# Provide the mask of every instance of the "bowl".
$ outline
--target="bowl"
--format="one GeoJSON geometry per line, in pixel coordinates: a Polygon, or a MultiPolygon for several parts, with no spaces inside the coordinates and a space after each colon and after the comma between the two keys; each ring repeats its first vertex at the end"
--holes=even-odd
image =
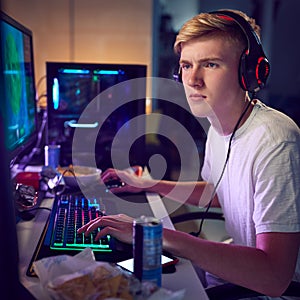
{"type": "Polygon", "coordinates": [[[100,179],[101,170],[97,168],[85,166],[69,166],[67,167],[58,167],[58,170],[63,176],[64,181],[67,186],[72,187],[78,187],[78,185],[89,186],[87,185],[93,184],[99,181],[100,179]]]}

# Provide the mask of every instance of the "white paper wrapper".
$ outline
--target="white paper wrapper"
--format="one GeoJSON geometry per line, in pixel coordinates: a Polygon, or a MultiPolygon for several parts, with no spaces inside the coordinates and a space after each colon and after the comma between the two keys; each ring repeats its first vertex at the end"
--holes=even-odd
{"type": "Polygon", "coordinates": [[[78,254],[74,256],[66,255],[62,255],[47,257],[37,261],[33,263],[34,268],[35,272],[39,278],[42,286],[44,287],[50,282],[54,280],[58,277],[62,275],[69,274],[79,271],[95,263],[95,258],[93,253],[89,247],[78,254]]]}

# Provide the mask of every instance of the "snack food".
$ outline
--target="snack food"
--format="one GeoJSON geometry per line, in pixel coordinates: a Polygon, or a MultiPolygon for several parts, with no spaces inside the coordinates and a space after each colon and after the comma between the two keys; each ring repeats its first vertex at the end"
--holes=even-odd
{"type": "Polygon", "coordinates": [[[83,185],[89,185],[93,183],[97,183],[100,178],[101,170],[97,168],[93,167],[72,165],[67,166],[69,167],[64,167],[58,166],[57,171],[62,175],[67,186],[73,187],[77,187],[78,186],[78,182],[83,185]]]}
{"type": "Polygon", "coordinates": [[[52,284],[47,287],[56,293],[57,299],[74,300],[84,300],[82,299],[91,300],[89,299],[98,300],[103,300],[110,297],[114,298],[118,298],[128,300],[132,300],[133,296],[130,294],[129,285],[129,281],[125,274],[121,272],[116,272],[116,269],[112,272],[102,265],[98,265],[92,272],[68,279],[58,284],[52,284]]]}

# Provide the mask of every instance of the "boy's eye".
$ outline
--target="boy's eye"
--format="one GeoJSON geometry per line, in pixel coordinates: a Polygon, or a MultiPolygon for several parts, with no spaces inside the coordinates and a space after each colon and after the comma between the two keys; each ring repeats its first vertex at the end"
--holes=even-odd
{"type": "Polygon", "coordinates": [[[208,62],[205,66],[208,68],[216,68],[217,66],[217,64],[212,62],[208,62]]]}
{"type": "Polygon", "coordinates": [[[191,66],[192,65],[186,64],[182,64],[181,67],[183,70],[188,70],[191,66]]]}

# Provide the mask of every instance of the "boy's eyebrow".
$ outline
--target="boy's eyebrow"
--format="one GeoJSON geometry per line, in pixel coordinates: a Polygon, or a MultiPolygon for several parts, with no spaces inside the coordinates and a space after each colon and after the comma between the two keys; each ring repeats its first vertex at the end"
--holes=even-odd
{"type": "MultiPolygon", "coordinates": [[[[207,62],[212,61],[221,61],[219,62],[224,61],[219,57],[206,57],[208,58],[204,58],[197,61],[199,63],[207,62]]],[[[190,60],[186,59],[180,59],[179,62],[180,64],[185,63],[190,63],[190,60]]]]}

